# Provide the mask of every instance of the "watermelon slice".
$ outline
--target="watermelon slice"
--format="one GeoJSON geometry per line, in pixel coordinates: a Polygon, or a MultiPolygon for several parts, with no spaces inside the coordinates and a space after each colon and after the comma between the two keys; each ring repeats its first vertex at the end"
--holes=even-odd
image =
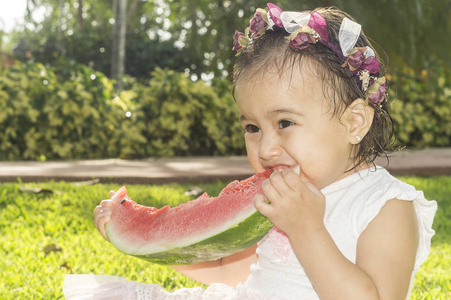
{"type": "Polygon", "coordinates": [[[273,224],[255,209],[253,200],[254,196],[261,192],[261,184],[270,174],[270,170],[255,175],[242,181],[234,181],[227,185],[217,197],[210,197],[205,193],[196,199],[172,208],[168,206],[158,209],[137,204],[127,196],[125,187],[120,188],[111,198],[113,200],[111,218],[106,225],[106,232],[111,243],[120,251],[153,262],[166,265],[190,264],[218,259],[246,249],[253,245],[265,236],[273,224]]]}

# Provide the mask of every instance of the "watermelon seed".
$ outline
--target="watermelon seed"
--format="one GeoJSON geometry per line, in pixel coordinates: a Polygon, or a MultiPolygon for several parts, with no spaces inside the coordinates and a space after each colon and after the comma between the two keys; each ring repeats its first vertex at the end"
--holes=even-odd
{"type": "Polygon", "coordinates": [[[124,203],[126,199],[125,198],[121,200],[120,204],[123,204],[124,203]]]}

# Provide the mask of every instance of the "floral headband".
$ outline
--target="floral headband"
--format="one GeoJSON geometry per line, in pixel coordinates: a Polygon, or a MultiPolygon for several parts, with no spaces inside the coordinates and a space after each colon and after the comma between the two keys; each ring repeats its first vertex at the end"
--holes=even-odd
{"type": "Polygon", "coordinates": [[[342,67],[348,67],[361,90],[366,94],[366,100],[379,105],[386,99],[386,81],[385,77],[378,77],[374,76],[380,71],[379,63],[373,50],[369,47],[354,47],[361,33],[361,25],[347,18],[343,18],[338,36],[339,46],[329,41],[326,21],[318,12],[314,11],[312,13],[298,12],[284,12],[278,7],[272,3],[268,3],[268,11],[258,8],[254,16],[250,21],[250,26],[246,28],[245,33],[235,31],[233,50],[237,51],[237,55],[240,55],[244,49],[256,39],[260,38],[267,30],[273,30],[277,27],[284,29],[290,35],[286,37],[290,42],[290,47],[298,49],[306,49],[310,44],[320,42],[332,50],[343,62],[342,67]]]}

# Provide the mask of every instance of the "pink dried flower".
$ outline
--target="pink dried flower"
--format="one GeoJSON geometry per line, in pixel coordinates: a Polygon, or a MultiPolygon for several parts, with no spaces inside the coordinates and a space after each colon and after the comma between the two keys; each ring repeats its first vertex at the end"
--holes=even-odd
{"type": "Polygon", "coordinates": [[[304,49],[308,47],[310,43],[316,42],[315,41],[311,36],[309,33],[303,32],[299,32],[291,41],[291,46],[298,49],[304,49]]]}
{"type": "Polygon", "coordinates": [[[316,31],[324,42],[328,44],[329,40],[327,28],[327,24],[323,16],[314,10],[311,14],[308,24],[309,27],[316,31]]]}
{"type": "Polygon", "coordinates": [[[360,68],[360,67],[363,63],[365,59],[365,55],[363,51],[360,49],[356,49],[358,50],[354,53],[349,55],[347,61],[348,64],[351,71],[354,71],[360,68]]]}
{"type": "Polygon", "coordinates": [[[249,38],[245,34],[238,31],[235,31],[233,47],[233,50],[237,51],[237,55],[241,53],[246,46],[247,46],[249,42],[249,38]]]}
{"type": "Polygon", "coordinates": [[[368,100],[374,104],[378,104],[382,103],[385,99],[386,91],[386,81],[385,77],[380,77],[382,78],[377,78],[376,80],[372,80],[368,89],[368,100]]]}
{"type": "Polygon", "coordinates": [[[266,30],[269,24],[268,23],[267,15],[265,10],[258,8],[254,15],[254,16],[250,21],[249,31],[252,33],[252,38],[254,39],[260,37],[266,30]]]}
{"type": "Polygon", "coordinates": [[[379,63],[375,57],[373,56],[366,57],[365,52],[367,48],[366,47],[360,48],[362,47],[356,47],[348,52],[348,56],[346,62],[341,66],[345,67],[348,66],[351,71],[355,71],[366,70],[372,74],[376,73],[380,71],[379,63]]]}
{"type": "Polygon", "coordinates": [[[292,33],[287,37],[291,42],[291,47],[299,49],[305,49],[311,43],[315,43],[319,40],[323,40],[326,44],[329,41],[328,36],[327,28],[325,19],[317,12],[312,12],[310,16],[308,25],[304,25],[303,27],[292,33]]]}
{"type": "Polygon", "coordinates": [[[283,23],[281,19],[280,18],[282,11],[279,7],[271,3],[266,4],[268,8],[268,12],[272,21],[273,21],[276,26],[283,28],[283,23]]]}
{"type": "Polygon", "coordinates": [[[374,56],[369,56],[371,57],[367,57],[363,62],[360,67],[360,69],[368,70],[371,74],[378,73],[380,70],[379,62],[377,60],[374,56]]]}

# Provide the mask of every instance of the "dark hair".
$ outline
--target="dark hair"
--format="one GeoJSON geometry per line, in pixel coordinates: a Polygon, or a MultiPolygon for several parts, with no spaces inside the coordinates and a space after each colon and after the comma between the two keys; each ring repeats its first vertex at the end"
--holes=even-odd
{"type": "MultiPolygon", "coordinates": [[[[312,44],[301,50],[290,47],[290,41],[285,38],[289,35],[284,29],[277,27],[273,30],[268,30],[260,37],[252,41],[241,53],[238,57],[234,67],[234,77],[233,92],[238,81],[251,77],[256,74],[261,74],[269,69],[275,68],[280,75],[302,65],[304,59],[314,63],[318,67],[315,71],[323,82],[323,94],[332,101],[333,116],[344,113],[345,109],[357,98],[367,99],[365,93],[361,90],[349,68],[342,67],[343,61],[327,46],[319,42],[312,44]]],[[[367,134],[356,147],[354,154],[355,168],[363,162],[373,163],[378,156],[385,156],[388,152],[393,151],[394,133],[394,127],[389,111],[389,105],[387,97],[380,105],[367,101],[374,110],[374,116],[372,124],[367,134]]],[[[318,8],[314,10],[321,14],[326,21],[330,42],[339,45],[338,34],[342,20],[346,17],[353,20],[351,16],[336,8],[318,8]]],[[[355,46],[360,47],[370,47],[374,49],[362,30],[355,46]]],[[[381,77],[385,75],[384,66],[376,53],[380,66],[380,71],[374,76],[381,77]]]]}

